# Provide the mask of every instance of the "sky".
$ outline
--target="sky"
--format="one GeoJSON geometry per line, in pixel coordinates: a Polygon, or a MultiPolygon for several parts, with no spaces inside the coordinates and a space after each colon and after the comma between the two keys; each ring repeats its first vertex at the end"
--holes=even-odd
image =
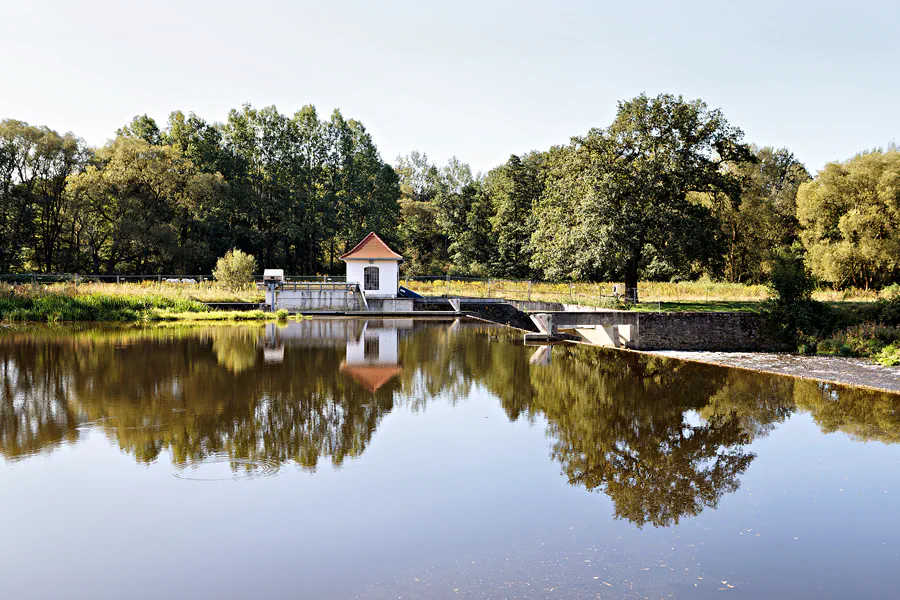
{"type": "Polygon", "coordinates": [[[249,102],[257,107],[274,105],[286,115],[312,103],[323,117],[335,109],[365,124],[386,161],[417,148],[441,165],[453,155],[484,172],[504,162],[510,154],[545,149],[613,121],[618,102],[641,94],[674,93],[721,109],[730,123],[744,130],[747,142],[789,148],[813,173],[830,162],[900,139],[900,49],[897,36],[900,2],[833,2],[829,0],[687,1],[447,1],[200,1],[0,0],[0,119],[12,118],[78,135],[92,145],[101,145],[135,115],[147,113],[163,126],[171,110],[193,111],[208,121],[224,121],[230,109],[249,102]]]}

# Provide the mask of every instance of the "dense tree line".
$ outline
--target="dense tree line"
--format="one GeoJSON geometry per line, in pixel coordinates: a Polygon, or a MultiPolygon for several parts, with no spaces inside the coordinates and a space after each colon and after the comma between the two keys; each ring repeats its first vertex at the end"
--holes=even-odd
{"type": "Polygon", "coordinates": [[[248,105],[232,111],[224,123],[208,123],[194,114],[172,113],[163,129],[147,116],[138,116],[101,149],[90,149],[77,137],[7,119],[0,127],[0,271],[179,273],[209,273],[217,257],[234,247],[257,256],[260,266],[278,266],[297,274],[341,272],[338,256],[373,229],[405,255],[404,271],[411,276],[449,274],[524,279],[623,281],[632,288],[639,279],[682,280],[704,276],[729,282],[766,282],[774,260],[786,250],[803,256],[821,282],[837,286],[879,287],[900,281],[900,154],[895,148],[861,154],[844,163],[831,163],[814,180],[789,150],[750,145],[720,111],[674,95],[641,96],[620,103],[615,121],[548,150],[517,155],[483,175],[454,157],[442,167],[417,150],[399,158],[393,167],[384,162],[364,125],[334,112],[326,121],[309,105],[290,117],[271,107],[258,110],[248,105]]]}
{"type": "Polygon", "coordinates": [[[271,107],[259,110],[247,105],[231,111],[225,123],[211,124],[192,114],[172,113],[163,130],[148,116],[137,117],[104,146],[94,151],[70,133],[62,136],[48,129],[6,119],[0,127],[0,271],[124,273],[209,273],[218,257],[234,246],[256,255],[262,264],[283,266],[291,272],[320,272],[332,269],[344,248],[371,230],[393,232],[398,216],[399,183],[394,169],[383,161],[364,125],[335,111],[328,120],[321,120],[313,107],[305,107],[290,118],[271,107]]]}

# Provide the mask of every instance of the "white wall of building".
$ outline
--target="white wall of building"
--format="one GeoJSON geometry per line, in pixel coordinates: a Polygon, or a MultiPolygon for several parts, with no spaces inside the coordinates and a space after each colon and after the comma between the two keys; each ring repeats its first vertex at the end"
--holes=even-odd
{"type": "Polygon", "coordinates": [[[366,297],[396,297],[398,293],[399,275],[399,261],[393,260],[362,260],[346,259],[346,278],[348,283],[358,283],[366,297]],[[364,290],[364,269],[370,266],[379,267],[379,290],[364,290]]]}
{"type": "Polygon", "coordinates": [[[346,349],[346,364],[385,364],[394,365],[398,364],[399,329],[392,327],[367,327],[366,327],[359,338],[348,338],[346,349]],[[366,340],[377,340],[377,344],[369,344],[369,348],[373,353],[366,355],[366,340]]]}

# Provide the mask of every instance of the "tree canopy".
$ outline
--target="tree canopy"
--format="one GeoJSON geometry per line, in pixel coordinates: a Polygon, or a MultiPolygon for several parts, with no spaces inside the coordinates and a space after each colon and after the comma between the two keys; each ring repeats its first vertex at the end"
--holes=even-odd
{"type": "Polygon", "coordinates": [[[682,280],[706,277],[739,283],[767,283],[777,258],[802,241],[806,260],[818,280],[837,286],[879,287],[900,281],[898,150],[864,153],[846,162],[830,164],[813,179],[788,148],[758,147],[744,142],[742,131],[701,100],[663,94],[623,100],[612,123],[573,137],[568,144],[515,155],[483,174],[455,156],[440,165],[418,149],[385,163],[365,125],[335,110],[325,119],[310,105],[291,115],[247,104],[230,111],[224,122],[208,122],[194,113],[172,111],[163,127],[147,114],[135,116],[102,148],[89,148],[79,137],[13,120],[0,122],[0,272],[87,272],[115,274],[209,274],[217,258],[234,248],[257,256],[260,267],[282,268],[296,275],[343,272],[339,256],[373,230],[405,256],[401,271],[407,275],[464,276],[561,281],[623,282],[633,289],[639,280],[682,280]]]}
{"type": "Polygon", "coordinates": [[[797,196],[797,215],[802,228],[801,238],[808,253],[809,265],[816,276],[837,286],[851,285],[867,288],[896,281],[900,272],[900,151],[893,149],[863,153],[843,163],[829,163],[815,179],[802,185],[797,196]]]}
{"type": "Polygon", "coordinates": [[[642,268],[664,277],[689,274],[693,265],[709,263],[715,253],[715,223],[708,208],[690,199],[689,192],[720,192],[733,199],[740,198],[740,178],[724,167],[754,160],[750,148],[741,142],[742,132],[728,123],[720,111],[710,109],[701,101],[691,101],[665,94],[652,99],[643,95],[619,105],[617,117],[608,129],[593,129],[585,136],[574,138],[571,146],[556,159],[547,194],[542,200],[534,240],[535,264],[552,277],[590,280],[624,278],[626,287],[635,288],[642,268]]]}

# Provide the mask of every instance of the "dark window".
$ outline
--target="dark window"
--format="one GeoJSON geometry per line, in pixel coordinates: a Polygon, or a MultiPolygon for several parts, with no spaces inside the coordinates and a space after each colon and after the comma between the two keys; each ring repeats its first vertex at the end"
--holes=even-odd
{"type": "Polygon", "coordinates": [[[367,337],[364,341],[364,359],[369,360],[378,360],[380,355],[379,348],[379,338],[375,337],[369,338],[367,337]]]}
{"type": "Polygon", "coordinates": [[[364,290],[379,290],[379,268],[375,266],[370,266],[364,268],[364,290]]]}

